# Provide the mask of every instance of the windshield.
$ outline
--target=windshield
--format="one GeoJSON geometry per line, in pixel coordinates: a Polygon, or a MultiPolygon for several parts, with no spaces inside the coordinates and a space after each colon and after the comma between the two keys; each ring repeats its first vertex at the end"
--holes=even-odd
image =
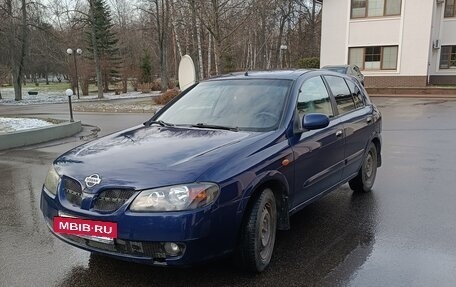
{"type": "Polygon", "coordinates": [[[345,74],[347,70],[347,67],[326,67],[323,69],[329,70],[331,71],[340,73],[345,74]]]}
{"type": "Polygon", "coordinates": [[[277,129],[281,119],[283,112],[288,90],[291,85],[292,81],[287,80],[261,79],[250,79],[248,80],[225,80],[204,82],[200,83],[162,113],[156,120],[176,125],[207,126],[219,126],[236,128],[240,130],[257,131],[268,131],[277,129]]]}

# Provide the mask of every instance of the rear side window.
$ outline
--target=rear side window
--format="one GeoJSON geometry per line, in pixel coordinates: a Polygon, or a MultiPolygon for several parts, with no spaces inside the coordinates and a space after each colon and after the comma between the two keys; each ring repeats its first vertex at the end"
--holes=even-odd
{"type": "Polygon", "coordinates": [[[353,81],[349,80],[346,79],[346,82],[351,92],[355,106],[355,108],[359,108],[364,106],[363,96],[359,88],[353,81]]]}
{"type": "Polygon", "coordinates": [[[344,114],[353,110],[356,108],[350,91],[344,79],[340,77],[334,76],[325,76],[325,77],[334,96],[336,101],[337,107],[339,114],[344,114]]]}
{"type": "Polygon", "coordinates": [[[321,77],[317,76],[309,79],[304,82],[300,89],[299,93],[298,102],[297,106],[299,114],[301,118],[306,114],[313,113],[321,113],[326,115],[329,117],[333,117],[333,112],[331,103],[329,95],[325,85],[321,77]]]}

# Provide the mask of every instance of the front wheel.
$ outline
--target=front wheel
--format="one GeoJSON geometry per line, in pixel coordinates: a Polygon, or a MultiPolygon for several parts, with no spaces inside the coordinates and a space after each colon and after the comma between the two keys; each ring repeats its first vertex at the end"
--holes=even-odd
{"type": "Polygon", "coordinates": [[[372,190],[376,176],[378,164],[377,151],[375,144],[371,143],[369,146],[368,153],[366,154],[361,167],[357,176],[351,180],[349,182],[350,187],[353,191],[358,192],[368,192],[372,190]]]}
{"type": "Polygon", "coordinates": [[[243,268],[255,272],[261,272],[267,267],[271,259],[275,242],[277,221],[277,210],[275,197],[271,189],[265,189],[254,202],[251,208],[247,211],[245,220],[241,230],[240,240],[238,247],[238,260],[243,268]]]}

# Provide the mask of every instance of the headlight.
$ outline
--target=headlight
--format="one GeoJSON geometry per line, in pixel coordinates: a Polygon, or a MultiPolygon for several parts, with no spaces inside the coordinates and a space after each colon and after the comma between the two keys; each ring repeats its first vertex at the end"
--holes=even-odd
{"type": "Polygon", "coordinates": [[[47,175],[45,180],[44,185],[47,191],[49,191],[51,194],[56,195],[57,191],[57,188],[60,178],[59,174],[56,171],[53,165],[51,167],[47,175]]]}
{"type": "Polygon", "coordinates": [[[142,191],[135,199],[131,205],[129,210],[136,211],[178,211],[194,209],[205,206],[215,201],[219,193],[219,189],[218,185],[211,183],[194,183],[192,184],[179,185],[142,191]]]}

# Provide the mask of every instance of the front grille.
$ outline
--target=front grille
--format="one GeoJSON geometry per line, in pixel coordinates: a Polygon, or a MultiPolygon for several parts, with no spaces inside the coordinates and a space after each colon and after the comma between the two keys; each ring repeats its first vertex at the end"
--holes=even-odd
{"type": "Polygon", "coordinates": [[[132,241],[117,239],[114,240],[114,244],[110,244],[99,242],[85,238],[73,235],[66,234],[62,234],[62,236],[72,241],[81,245],[89,247],[94,248],[100,251],[105,251],[122,254],[155,259],[163,259],[167,258],[165,249],[163,243],[159,242],[142,242],[132,241]]]}
{"type": "Polygon", "coordinates": [[[73,205],[80,206],[82,201],[82,188],[80,184],[76,181],[72,179],[64,177],[62,181],[65,199],[69,202],[73,204],[73,205]]]}
{"type": "Polygon", "coordinates": [[[112,190],[106,190],[100,193],[100,194],[95,200],[94,206],[94,210],[104,212],[111,212],[115,211],[121,207],[135,192],[134,190],[114,189],[112,190]]]}

